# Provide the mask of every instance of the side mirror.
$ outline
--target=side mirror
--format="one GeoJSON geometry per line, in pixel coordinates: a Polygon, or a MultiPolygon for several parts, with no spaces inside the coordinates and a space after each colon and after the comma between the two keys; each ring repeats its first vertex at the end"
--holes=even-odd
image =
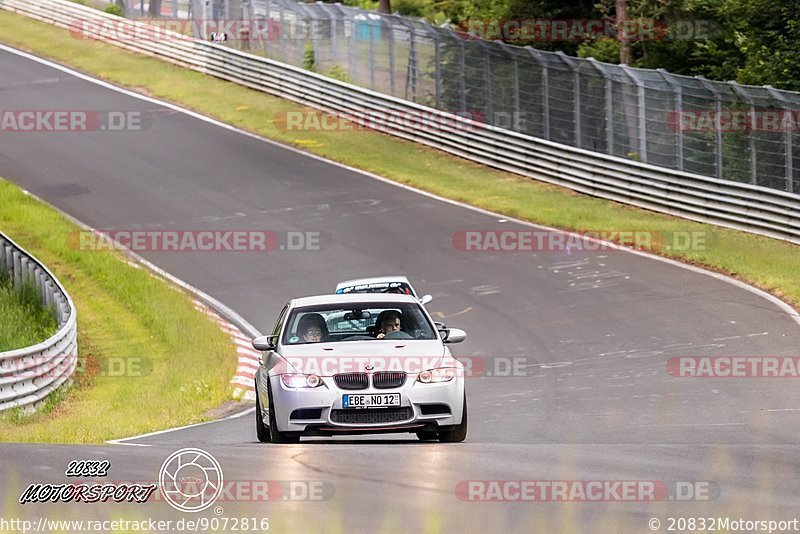
{"type": "Polygon", "coordinates": [[[465,331],[460,329],[454,328],[449,328],[447,336],[442,340],[446,343],[459,343],[465,340],[467,335],[465,331]]]}
{"type": "Polygon", "coordinates": [[[259,351],[268,351],[276,349],[277,340],[278,336],[261,336],[256,338],[252,340],[252,344],[253,348],[259,351]]]}
{"type": "Polygon", "coordinates": [[[428,303],[433,299],[432,295],[428,294],[426,294],[420,298],[420,302],[424,305],[428,303]]]}

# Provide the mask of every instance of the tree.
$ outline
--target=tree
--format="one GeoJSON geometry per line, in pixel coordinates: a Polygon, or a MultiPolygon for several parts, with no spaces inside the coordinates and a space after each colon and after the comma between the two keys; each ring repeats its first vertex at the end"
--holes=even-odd
{"type": "Polygon", "coordinates": [[[620,63],[630,65],[632,62],[632,56],[630,43],[625,26],[628,22],[627,7],[627,0],[616,0],[616,7],[615,11],[616,15],[617,34],[620,45],[619,46],[619,59],[620,63]]]}

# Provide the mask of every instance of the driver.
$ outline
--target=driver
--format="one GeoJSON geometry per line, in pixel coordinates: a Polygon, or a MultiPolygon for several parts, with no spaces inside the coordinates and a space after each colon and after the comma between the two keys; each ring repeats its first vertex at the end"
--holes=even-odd
{"type": "Polygon", "coordinates": [[[376,339],[383,339],[388,334],[400,331],[402,326],[401,321],[401,313],[395,310],[383,310],[378,316],[376,323],[376,339]]]}
{"type": "Polygon", "coordinates": [[[325,319],[318,313],[309,313],[300,318],[297,329],[298,335],[303,335],[303,340],[308,343],[316,343],[328,340],[328,332],[325,319]]]}

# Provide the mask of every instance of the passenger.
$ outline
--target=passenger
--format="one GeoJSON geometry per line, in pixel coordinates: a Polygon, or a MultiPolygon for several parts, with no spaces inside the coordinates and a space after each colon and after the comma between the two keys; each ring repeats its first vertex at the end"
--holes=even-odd
{"type": "Polygon", "coordinates": [[[384,310],[379,314],[375,324],[376,338],[379,339],[383,339],[387,334],[400,331],[402,327],[401,316],[400,312],[393,310],[384,310]]]}

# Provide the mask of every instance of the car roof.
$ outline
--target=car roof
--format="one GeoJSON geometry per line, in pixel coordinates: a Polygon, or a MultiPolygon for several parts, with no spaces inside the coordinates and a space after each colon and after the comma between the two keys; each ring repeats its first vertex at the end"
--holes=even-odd
{"type": "Polygon", "coordinates": [[[352,293],[348,294],[329,294],[296,298],[291,303],[292,307],[309,306],[328,304],[346,304],[351,303],[355,304],[384,302],[411,303],[419,304],[418,300],[410,295],[390,293],[352,293]]]}
{"type": "Polygon", "coordinates": [[[384,276],[364,278],[348,280],[340,282],[336,287],[336,290],[346,287],[375,283],[388,282],[400,282],[411,285],[407,277],[400,275],[387,275],[389,276],[384,276]]]}

